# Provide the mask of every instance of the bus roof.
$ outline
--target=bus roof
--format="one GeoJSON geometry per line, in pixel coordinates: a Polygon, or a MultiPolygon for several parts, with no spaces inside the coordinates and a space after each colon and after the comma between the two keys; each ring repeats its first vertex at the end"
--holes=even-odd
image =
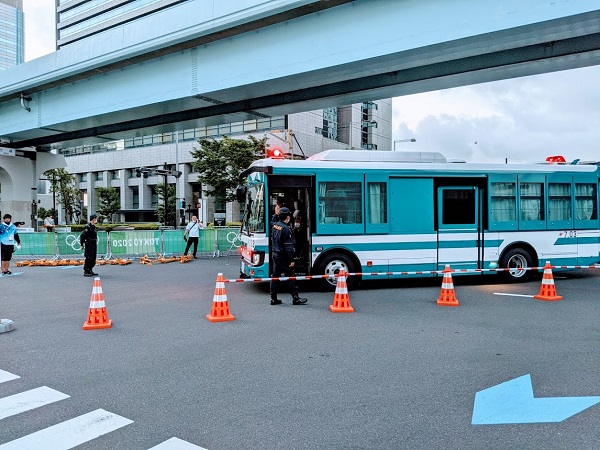
{"type": "Polygon", "coordinates": [[[458,172],[483,174],[492,172],[513,173],[529,172],[534,173],[563,172],[594,173],[599,170],[600,162],[581,162],[577,160],[573,163],[549,163],[545,162],[535,163],[508,164],[490,163],[470,163],[448,160],[439,152],[404,152],[353,150],[328,150],[311,156],[305,160],[298,160],[267,158],[253,162],[248,170],[243,172],[246,174],[253,171],[260,167],[273,167],[275,172],[285,172],[287,168],[298,174],[297,169],[317,170],[322,169],[332,169],[397,170],[441,172],[454,173],[458,172]]]}

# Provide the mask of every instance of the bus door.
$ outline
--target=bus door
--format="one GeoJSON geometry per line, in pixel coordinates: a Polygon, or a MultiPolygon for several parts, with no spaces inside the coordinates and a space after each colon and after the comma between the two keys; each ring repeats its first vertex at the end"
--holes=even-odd
{"type": "MultiPolygon", "coordinates": [[[[280,175],[270,175],[268,179],[269,195],[269,205],[268,220],[270,221],[275,211],[275,207],[278,201],[282,201],[283,205],[289,208],[293,215],[290,221],[289,225],[297,242],[297,258],[295,262],[295,270],[298,275],[307,274],[310,272],[311,264],[311,255],[313,218],[310,212],[313,208],[312,201],[312,187],[314,184],[314,177],[310,176],[280,175]],[[299,228],[295,229],[295,224],[298,217],[299,228]]],[[[268,249],[271,251],[270,244],[268,249]]]]}
{"type": "Polygon", "coordinates": [[[448,263],[452,269],[475,269],[481,267],[483,246],[482,237],[480,192],[477,186],[443,186],[438,188],[437,195],[437,230],[438,270],[443,270],[448,263]]]}

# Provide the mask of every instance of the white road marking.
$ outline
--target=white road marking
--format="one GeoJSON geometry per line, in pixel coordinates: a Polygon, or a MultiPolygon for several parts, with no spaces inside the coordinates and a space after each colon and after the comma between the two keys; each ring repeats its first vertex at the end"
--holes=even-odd
{"type": "Polygon", "coordinates": [[[44,386],[2,398],[0,400],[0,419],[2,419],[27,411],[52,403],[68,398],[70,396],[45,386],[44,386]]]}
{"type": "Polygon", "coordinates": [[[45,450],[50,449],[57,450],[70,449],[110,432],[132,423],[133,421],[101,409],[91,412],[77,417],[25,436],[2,445],[0,445],[0,449],[5,450],[45,450]]]}
{"type": "Polygon", "coordinates": [[[512,296],[523,297],[528,297],[532,298],[535,296],[533,295],[516,294],[508,293],[494,293],[494,295],[512,296]]]}
{"type": "Polygon", "coordinates": [[[197,446],[186,441],[174,437],[162,443],[149,449],[150,450],[206,450],[205,448],[197,446]]]}
{"type": "Polygon", "coordinates": [[[1,383],[9,381],[20,378],[20,376],[16,375],[13,374],[6,371],[0,370],[0,383],[1,383]]]}

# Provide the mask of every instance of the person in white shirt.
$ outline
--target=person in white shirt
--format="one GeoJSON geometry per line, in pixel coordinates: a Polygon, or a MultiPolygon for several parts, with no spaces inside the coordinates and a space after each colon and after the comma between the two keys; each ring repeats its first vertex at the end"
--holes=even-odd
{"type": "Polygon", "coordinates": [[[44,227],[46,228],[47,232],[53,232],[53,230],[55,226],[54,218],[53,215],[50,215],[46,217],[44,221],[44,227]]]}
{"type": "Polygon", "coordinates": [[[192,244],[193,244],[193,258],[197,259],[196,255],[197,251],[198,244],[199,238],[199,231],[201,227],[201,222],[199,222],[197,216],[192,216],[191,221],[187,224],[186,229],[184,235],[184,239],[187,238],[187,242],[186,247],[184,252],[184,256],[186,256],[192,244]]]}

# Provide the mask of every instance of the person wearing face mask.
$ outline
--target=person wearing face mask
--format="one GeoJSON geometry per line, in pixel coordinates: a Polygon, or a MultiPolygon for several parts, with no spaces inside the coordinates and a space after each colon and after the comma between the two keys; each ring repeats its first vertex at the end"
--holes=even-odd
{"type": "Polygon", "coordinates": [[[292,235],[294,240],[295,246],[295,258],[299,259],[303,258],[306,248],[307,243],[306,228],[303,224],[302,219],[298,214],[294,220],[292,231],[292,235]]]}
{"type": "Polygon", "coordinates": [[[0,226],[0,250],[2,274],[5,275],[11,275],[12,273],[9,269],[13,252],[17,249],[21,248],[17,227],[11,223],[12,217],[9,213],[3,216],[3,222],[0,226]]]}

